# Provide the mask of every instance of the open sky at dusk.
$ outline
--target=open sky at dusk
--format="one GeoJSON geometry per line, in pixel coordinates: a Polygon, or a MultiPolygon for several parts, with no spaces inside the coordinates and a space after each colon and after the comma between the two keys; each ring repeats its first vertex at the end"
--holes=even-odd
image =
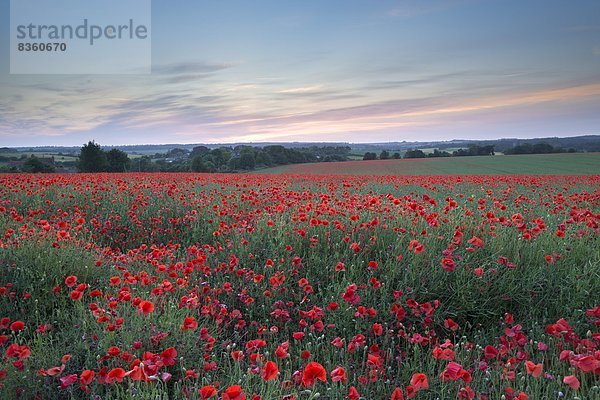
{"type": "Polygon", "coordinates": [[[152,73],[148,75],[17,75],[9,73],[9,0],[0,1],[0,146],[79,145],[92,139],[102,144],[212,143],[282,141],[320,141],[371,142],[559,136],[600,134],[600,1],[510,0],[362,0],[152,1],[152,73]]]}

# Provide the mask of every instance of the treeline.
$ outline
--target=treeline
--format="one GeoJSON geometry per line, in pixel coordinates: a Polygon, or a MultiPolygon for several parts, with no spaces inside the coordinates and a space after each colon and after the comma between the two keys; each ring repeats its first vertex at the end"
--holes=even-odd
{"type": "MultiPolygon", "coordinates": [[[[379,159],[383,160],[390,159],[397,159],[401,158],[399,153],[397,152],[393,153],[390,157],[390,153],[386,150],[382,150],[379,156],[379,159]]],[[[377,154],[373,152],[366,152],[363,157],[363,160],[374,160],[378,159],[377,154]]]]}
{"type": "Polygon", "coordinates": [[[38,157],[33,154],[29,156],[25,155],[18,157],[10,156],[12,157],[0,156],[0,173],[15,173],[19,172],[34,173],[51,173],[56,172],[54,157],[38,157]]]}
{"type": "Polygon", "coordinates": [[[126,172],[131,171],[142,172],[227,172],[246,171],[280,165],[301,163],[343,161],[347,160],[351,150],[350,146],[314,146],[303,148],[289,148],[279,145],[274,145],[259,147],[241,145],[233,147],[222,147],[211,149],[205,146],[197,146],[190,150],[179,148],[171,149],[165,154],[146,155],[130,159],[126,153],[118,149],[104,150],[96,142],[91,141],[81,148],[78,167],[80,172],[126,172]]]}
{"type": "Polygon", "coordinates": [[[131,161],[126,153],[121,150],[114,148],[108,151],[103,150],[100,145],[91,140],[81,148],[79,157],[78,170],[81,172],[126,172],[130,170],[131,166],[131,161]]]}
{"type": "Polygon", "coordinates": [[[483,156],[494,155],[494,146],[492,145],[482,146],[476,145],[472,145],[465,149],[459,149],[450,153],[446,151],[442,151],[436,148],[432,153],[426,153],[421,150],[417,149],[408,151],[404,154],[404,158],[408,159],[411,158],[425,158],[448,157],[478,156],[483,156]]]}
{"type": "Polygon", "coordinates": [[[561,147],[556,147],[543,142],[534,144],[526,143],[519,145],[513,147],[505,150],[504,154],[510,155],[523,154],[540,154],[563,153],[574,153],[578,151],[574,148],[570,148],[566,150],[561,147]]]}
{"type": "Polygon", "coordinates": [[[271,145],[259,147],[241,145],[234,147],[222,147],[211,150],[205,146],[194,147],[188,157],[191,161],[191,170],[195,172],[220,172],[245,171],[281,165],[317,162],[323,162],[346,161],[351,150],[350,146],[335,146],[287,148],[281,145],[271,145]]]}

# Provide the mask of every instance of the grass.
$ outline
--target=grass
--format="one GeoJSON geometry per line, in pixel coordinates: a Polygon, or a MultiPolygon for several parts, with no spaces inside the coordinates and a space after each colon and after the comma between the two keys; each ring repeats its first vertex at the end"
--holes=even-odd
{"type": "Polygon", "coordinates": [[[8,322],[1,325],[0,398],[35,398],[36,394],[45,399],[199,399],[198,389],[208,384],[218,387],[220,399],[228,385],[242,385],[249,400],[256,394],[265,399],[344,399],[353,385],[365,399],[389,399],[394,386],[407,391],[414,373],[427,375],[430,387],[417,392],[415,399],[456,399],[458,391],[470,386],[481,398],[500,399],[508,387],[528,394],[530,399],[594,399],[600,394],[597,376],[576,366],[580,357],[597,355],[597,320],[585,312],[600,304],[596,286],[600,278],[600,205],[599,176],[449,176],[445,177],[170,174],[75,174],[34,176],[0,175],[0,319],[25,322],[25,329],[13,332],[8,322]],[[472,381],[439,379],[450,360],[433,358],[434,351],[447,340],[454,354],[453,360],[469,371],[472,381]],[[140,362],[153,373],[149,383],[127,377],[121,382],[104,382],[99,376],[120,367],[129,372],[140,362]],[[327,381],[308,388],[297,379],[310,361],[321,363],[327,371],[327,381]],[[77,382],[60,390],[60,379],[92,369],[96,374],[87,394],[77,382]],[[571,336],[551,334],[545,328],[564,317],[574,328],[571,336]],[[271,382],[261,379],[260,370],[266,360],[277,362],[281,374],[271,382]],[[32,355],[18,359],[4,355],[12,344],[28,346],[32,355]],[[44,376],[39,370],[60,366],[66,353],[71,356],[60,376],[44,376]],[[535,378],[525,371],[525,360],[542,364],[545,375],[535,378]],[[338,366],[347,370],[348,382],[332,382],[330,372],[338,366]],[[561,381],[567,375],[577,376],[582,386],[576,393],[561,381]],[[172,365],[165,365],[159,354],[172,347],[178,351],[172,365]],[[75,283],[68,287],[67,276],[76,276],[84,296],[74,300],[75,283]],[[155,310],[144,314],[137,307],[141,300],[153,302],[155,310]],[[184,331],[182,322],[193,316],[199,326],[184,331]],[[502,353],[492,360],[483,354],[487,345],[502,353]],[[443,269],[441,262],[447,256],[456,262],[454,270],[443,269]],[[289,342],[288,357],[276,357],[276,349],[289,342]],[[354,284],[359,298],[343,297],[354,284]],[[456,332],[445,326],[449,318],[460,326],[456,332]],[[266,343],[258,350],[250,344],[257,338],[266,343]],[[424,246],[423,251],[410,249],[415,240],[424,246]],[[232,356],[239,349],[244,359],[236,362],[232,356]],[[381,324],[382,334],[375,334],[374,324],[381,324]],[[41,324],[49,326],[45,332],[36,331],[41,324]],[[569,360],[559,359],[567,349],[569,360]],[[399,305],[407,315],[398,317],[399,305]],[[117,346],[120,356],[109,353],[117,346]],[[331,343],[340,338],[340,349],[331,343]]]}
{"type": "Polygon", "coordinates": [[[600,153],[577,153],[569,154],[530,155],[457,157],[416,159],[357,161],[353,161],[330,163],[322,163],[300,164],[281,166],[260,170],[260,173],[271,174],[339,174],[392,175],[495,175],[510,174],[575,175],[600,174],[600,153]]]}

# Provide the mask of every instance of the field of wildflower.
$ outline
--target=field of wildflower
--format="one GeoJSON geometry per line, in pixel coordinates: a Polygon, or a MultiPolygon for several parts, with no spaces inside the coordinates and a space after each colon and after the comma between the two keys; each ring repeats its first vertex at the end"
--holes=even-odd
{"type": "Polygon", "coordinates": [[[0,175],[0,399],[221,399],[225,400],[316,399],[600,399],[600,176],[368,176],[157,174],[81,174],[73,175],[0,175]]]}

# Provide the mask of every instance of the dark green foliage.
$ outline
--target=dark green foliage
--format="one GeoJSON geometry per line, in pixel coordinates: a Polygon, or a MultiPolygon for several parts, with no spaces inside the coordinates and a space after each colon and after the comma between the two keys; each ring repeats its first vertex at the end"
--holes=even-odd
{"type": "Polygon", "coordinates": [[[494,155],[494,146],[492,145],[483,146],[475,145],[471,145],[466,149],[460,149],[452,153],[453,156],[475,156],[494,155]]]}
{"type": "MultiPolygon", "coordinates": [[[[508,155],[519,154],[542,154],[561,153],[566,151],[559,147],[555,147],[549,144],[541,142],[543,143],[532,144],[528,143],[522,144],[506,150],[504,153],[508,155]]],[[[576,152],[576,149],[570,148],[567,152],[576,152]]]]}
{"type": "Polygon", "coordinates": [[[118,149],[112,149],[106,153],[108,172],[125,172],[129,171],[131,163],[130,159],[126,153],[118,149]]]}
{"type": "Polygon", "coordinates": [[[193,157],[191,167],[193,172],[210,172],[210,170],[207,164],[200,155],[193,157]]]}
{"type": "Polygon", "coordinates": [[[93,141],[89,141],[86,145],[85,143],[81,149],[79,160],[79,168],[80,172],[103,172],[107,170],[108,164],[107,157],[106,153],[102,150],[101,146],[93,141]]]}
{"type": "Polygon", "coordinates": [[[377,158],[377,157],[376,153],[370,152],[366,152],[363,157],[363,160],[376,160],[377,158]]]}
{"type": "Polygon", "coordinates": [[[55,172],[55,167],[51,164],[36,157],[32,155],[28,160],[24,163],[22,168],[23,172],[34,173],[51,173],[55,172]]]}
{"type": "Polygon", "coordinates": [[[239,162],[239,168],[246,170],[251,170],[255,168],[256,163],[254,151],[250,148],[245,148],[247,149],[243,149],[240,155],[239,162]]]}
{"type": "Polygon", "coordinates": [[[417,149],[415,150],[410,150],[405,153],[404,157],[405,159],[410,158],[426,158],[426,154],[421,150],[417,149]]]}

